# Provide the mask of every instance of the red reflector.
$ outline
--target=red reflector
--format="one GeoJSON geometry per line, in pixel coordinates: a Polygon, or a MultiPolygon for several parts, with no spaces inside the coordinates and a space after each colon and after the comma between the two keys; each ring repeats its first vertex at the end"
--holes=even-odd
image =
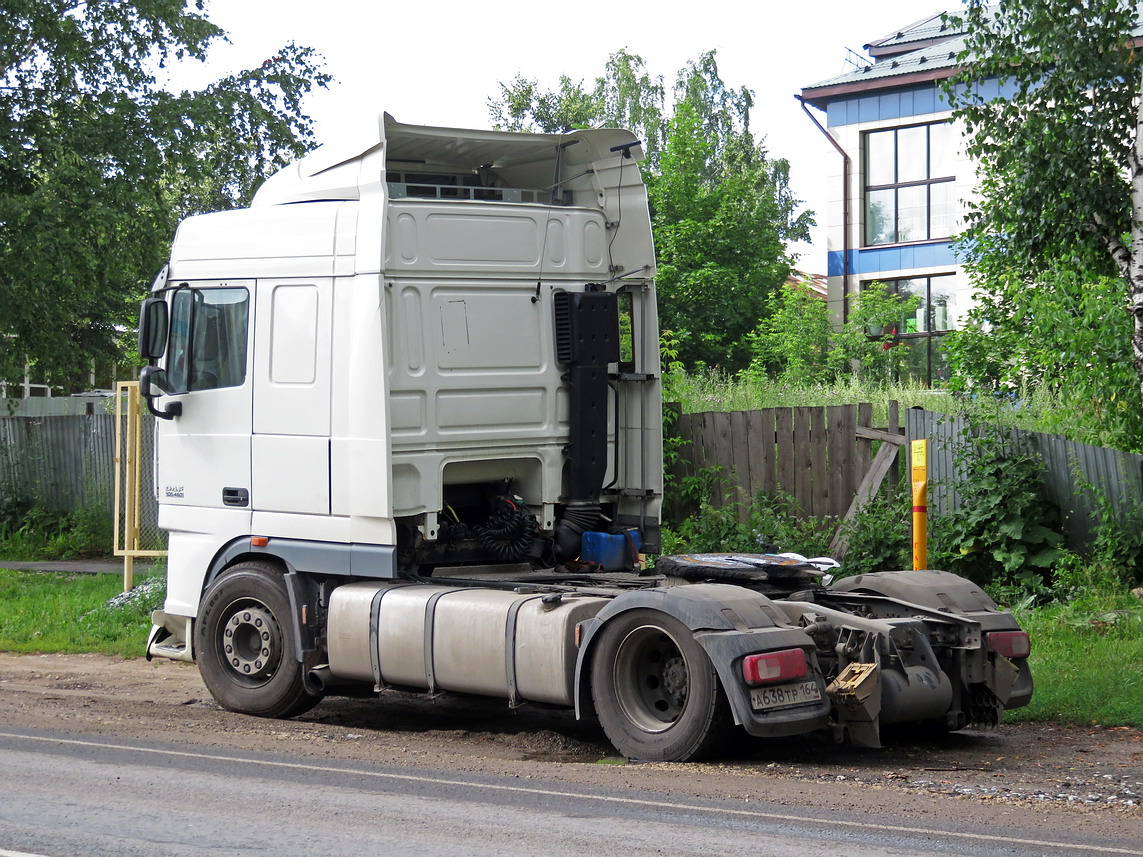
{"type": "Polygon", "coordinates": [[[1030,653],[1030,642],[1028,634],[1022,631],[995,631],[986,634],[986,642],[989,649],[1009,659],[1026,658],[1030,653]]]}
{"type": "Polygon", "coordinates": [[[250,542],[251,546],[258,547],[263,547],[267,546],[269,541],[268,537],[263,537],[255,536],[250,538],[250,542]]]}
{"type": "Polygon", "coordinates": [[[785,682],[804,677],[807,673],[807,663],[805,653],[802,649],[791,649],[747,656],[743,662],[743,676],[746,683],[752,685],[785,682]]]}

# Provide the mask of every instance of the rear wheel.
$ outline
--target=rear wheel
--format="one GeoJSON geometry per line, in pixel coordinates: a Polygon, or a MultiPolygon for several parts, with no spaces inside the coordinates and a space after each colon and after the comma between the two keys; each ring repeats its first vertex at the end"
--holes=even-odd
{"type": "Polygon", "coordinates": [[[634,610],[612,619],[601,631],[592,666],[593,703],[606,735],[620,752],[631,758],[650,761],[684,761],[710,755],[722,747],[732,725],[729,707],[709,658],[687,627],[674,618],[654,610],[634,610]]]}
{"type": "Polygon", "coordinates": [[[232,711],[267,717],[286,717],[305,712],[322,698],[308,692],[303,685],[303,666],[294,655],[292,618],[285,584],[276,568],[266,563],[246,562],[229,569],[210,586],[204,596],[196,627],[195,645],[200,672],[206,686],[219,704],[232,711]]]}

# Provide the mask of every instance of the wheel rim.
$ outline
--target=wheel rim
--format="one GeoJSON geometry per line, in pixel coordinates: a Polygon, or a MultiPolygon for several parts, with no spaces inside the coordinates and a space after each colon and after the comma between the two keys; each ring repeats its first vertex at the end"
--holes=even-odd
{"type": "Polygon", "coordinates": [[[272,611],[263,603],[254,599],[244,599],[231,607],[226,613],[227,617],[220,627],[219,644],[219,655],[231,678],[246,686],[259,686],[271,680],[281,660],[282,648],[282,639],[280,627],[272,611]]]}
{"type": "Polygon", "coordinates": [[[686,706],[689,688],[689,678],[685,658],[676,640],[660,626],[646,625],[632,630],[621,642],[616,655],[614,691],[618,702],[628,720],[644,732],[662,732],[672,727],[682,714],[686,706]]]}

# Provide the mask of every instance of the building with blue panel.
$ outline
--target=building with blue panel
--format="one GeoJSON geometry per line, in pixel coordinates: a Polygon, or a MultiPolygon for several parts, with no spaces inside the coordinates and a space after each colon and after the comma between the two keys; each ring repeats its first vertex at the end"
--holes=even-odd
{"type": "Polygon", "coordinates": [[[846,318],[850,297],[877,280],[899,294],[918,294],[923,301],[915,314],[903,319],[895,330],[900,347],[908,348],[910,372],[929,383],[945,375],[939,338],[960,325],[969,307],[971,288],[951,246],[975,189],[975,168],[963,152],[962,129],[950,119],[952,112],[939,84],[957,72],[956,58],[964,48],[963,31],[949,25],[937,13],[865,46],[869,62],[837,77],[804,88],[801,97],[811,117],[832,140],[840,155],[831,171],[832,193],[827,216],[828,299],[836,321],[846,318]]]}

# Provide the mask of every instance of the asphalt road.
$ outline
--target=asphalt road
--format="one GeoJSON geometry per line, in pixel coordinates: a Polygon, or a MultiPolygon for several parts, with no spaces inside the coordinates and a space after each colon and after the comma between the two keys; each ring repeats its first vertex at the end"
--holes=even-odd
{"type": "Polygon", "coordinates": [[[895,818],[874,812],[832,811],[740,800],[674,799],[664,794],[536,779],[260,753],[248,751],[3,727],[0,733],[0,856],[141,855],[261,854],[289,857],[378,855],[504,857],[547,855],[711,855],[883,857],[941,855],[1143,855],[1143,843],[1114,838],[1114,828],[1101,838],[1046,836],[1030,829],[976,827],[895,818]]]}

